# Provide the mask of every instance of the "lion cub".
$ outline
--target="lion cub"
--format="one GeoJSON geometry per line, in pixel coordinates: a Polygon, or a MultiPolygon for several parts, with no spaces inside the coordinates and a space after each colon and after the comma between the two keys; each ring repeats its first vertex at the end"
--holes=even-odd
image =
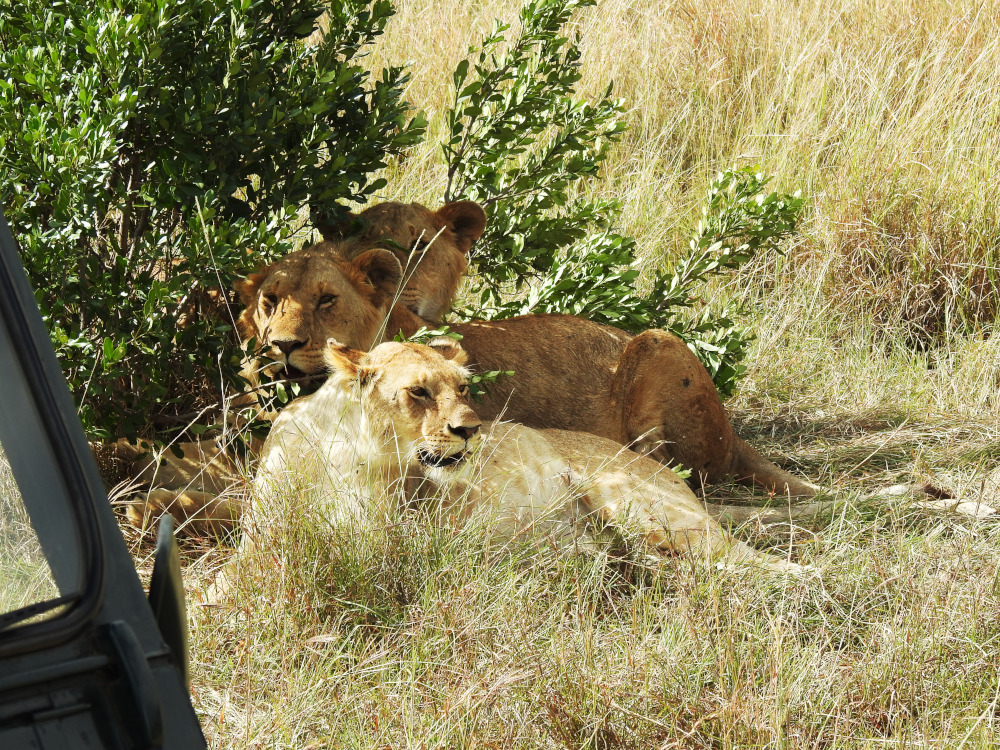
{"type": "Polygon", "coordinates": [[[292,492],[309,492],[325,520],[339,525],[372,516],[391,516],[401,502],[414,500],[414,478],[424,476],[434,491],[427,494],[427,481],[420,485],[420,494],[432,496],[441,515],[453,518],[486,517],[495,538],[542,537],[558,542],[588,539],[595,528],[609,525],[639,534],[648,551],[657,555],[684,554],[726,562],[751,561],[775,570],[802,570],[798,565],[759,552],[730,536],[708,515],[687,485],[670,469],[606,439],[570,431],[533,429],[512,423],[482,423],[469,405],[465,352],[450,339],[437,339],[429,345],[387,342],[367,353],[345,347],[331,339],[327,350],[331,377],[315,394],[296,400],[279,415],[265,444],[255,484],[256,498],[249,520],[250,531],[274,516],[269,506],[292,492]]]}

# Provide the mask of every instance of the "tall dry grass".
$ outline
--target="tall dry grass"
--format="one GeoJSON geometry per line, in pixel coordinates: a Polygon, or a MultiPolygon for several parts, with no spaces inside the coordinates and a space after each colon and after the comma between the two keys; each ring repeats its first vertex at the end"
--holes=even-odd
{"type": "MultiPolygon", "coordinates": [[[[826,268],[824,294],[848,315],[869,317],[890,337],[901,331],[909,343],[924,346],[953,330],[992,326],[997,313],[995,295],[1000,244],[1000,114],[995,93],[1000,83],[1000,6],[995,3],[930,1],[874,2],[646,2],[642,0],[606,0],[577,19],[585,56],[581,94],[595,97],[611,79],[626,104],[629,129],[598,180],[586,189],[623,200],[622,228],[636,237],[651,263],[677,253],[712,174],[730,165],[758,164],[786,190],[803,189],[812,208],[795,255],[826,268]]],[[[428,112],[432,125],[429,141],[398,169],[384,197],[438,201],[443,192],[444,172],[438,146],[454,67],[497,17],[515,23],[519,4],[507,1],[473,3],[405,1],[372,59],[375,68],[390,61],[412,60],[408,99],[428,112]]]]}
{"type": "Polygon", "coordinates": [[[48,564],[23,502],[21,494],[12,473],[4,451],[0,444],[0,571],[4,571],[0,583],[0,615],[59,596],[48,564]]]}
{"type": "MultiPolygon", "coordinates": [[[[620,225],[639,240],[646,263],[667,261],[683,243],[709,179],[721,167],[754,163],[776,176],[780,190],[803,189],[810,211],[786,258],[762,258],[732,282],[713,285],[705,295],[743,299],[758,337],[746,379],[730,406],[740,433],[784,465],[828,486],[841,507],[823,529],[742,529],[741,537],[815,565],[816,575],[795,581],[744,570],[713,571],[671,559],[655,571],[608,554],[574,558],[549,549],[497,554],[470,530],[436,529],[418,514],[402,514],[395,522],[337,532],[289,517],[244,569],[233,608],[193,607],[194,700],[215,747],[362,748],[768,748],[998,747],[1000,739],[1000,526],[906,504],[872,505],[861,497],[885,483],[926,481],[959,497],[997,504],[1000,496],[1000,345],[995,336],[1000,140],[1000,4],[937,0],[794,2],[604,0],[576,20],[585,52],[583,92],[595,95],[612,77],[628,108],[629,130],[589,192],[623,201],[620,225]]],[[[431,139],[391,169],[385,199],[440,201],[446,176],[437,145],[453,67],[497,17],[515,21],[519,3],[507,0],[403,2],[370,64],[412,60],[409,98],[431,116],[431,139]]],[[[191,578],[220,555],[189,544],[191,578]]]]}
{"type": "Polygon", "coordinates": [[[214,747],[337,748],[721,748],[994,747],[998,738],[996,649],[1000,636],[997,527],[909,511],[863,511],[847,508],[814,540],[803,534],[796,552],[818,566],[816,575],[802,579],[780,578],[750,567],[717,571],[676,558],[653,570],[604,554],[576,558],[550,550],[495,550],[470,530],[437,529],[421,514],[403,514],[392,524],[332,531],[286,516],[265,549],[244,560],[233,607],[196,610],[192,692],[214,747]]]}

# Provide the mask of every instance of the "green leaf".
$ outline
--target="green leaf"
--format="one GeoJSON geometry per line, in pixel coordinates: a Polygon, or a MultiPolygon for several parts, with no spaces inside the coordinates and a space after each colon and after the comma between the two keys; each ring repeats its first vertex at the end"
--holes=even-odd
{"type": "Polygon", "coordinates": [[[370,69],[365,58],[393,12],[390,2],[353,0],[331,6],[318,0],[296,0],[282,7],[280,20],[256,0],[192,0],[123,4],[115,0],[73,3],[24,0],[13,17],[0,12],[0,69],[13,72],[0,81],[0,191],[6,217],[21,243],[22,257],[88,434],[149,438],[176,427],[179,416],[217,407],[218,393],[239,389],[238,363],[224,353],[239,349],[230,321],[203,298],[203,289],[230,289],[241,275],[291,250],[301,208],[320,214],[346,204],[364,202],[385,184],[378,172],[422,138],[427,119],[412,112],[404,96],[408,74],[401,68],[370,69]],[[317,49],[298,42],[326,9],[331,13],[330,29],[317,49]]]}

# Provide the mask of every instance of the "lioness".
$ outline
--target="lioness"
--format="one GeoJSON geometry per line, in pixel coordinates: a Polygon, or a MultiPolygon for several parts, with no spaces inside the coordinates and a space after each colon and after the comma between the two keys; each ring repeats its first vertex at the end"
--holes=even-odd
{"type": "MultiPolygon", "coordinates": [[[[819,488],[776,467],[735,434],[710,376],[694,354],[676,337],[660,330],[637,335],[570,315],[532,315],[491,322],[479,321],[453,325],[476,371],[514,371],[491,387],[478,409],[485,419],[502,417],[534,427],[582,431],[610,439],[664,462],[678,462],[693,471],[697,481],[713,483],[729,477],[757,484],[782,495],[813,496],[819,488]]],[[[476,203],[462,200],[433,212],[418,204],[385,204],[364,210],[356,219],[365,229],[356,235],[338,238],[330,231],[326,242],[290,254],[251,277],[237,289],[246,307],[238,320],[242,337],[259,341],[272,358],[284,364],[290,375],[320,374],[328,338],[362,350],[401,331],[409,336],[428,322],[413,312],[424,308],[412,299],[430,299],[443,288],[449,298],[456,293],[459,278],[447,272],[436,289],[428,275],[402,281],[411,306],[394,305],[381,335],[373,337],[371,325],[357,326],[355,319],[370,320],[380,312],[367,304],[358,309],[357,294],[338,295],[336,289],[349,288],[354,281],[329,266],[330,259],[374,252],[388,240],[399,246],[418,236],[436,238],[419,254],[436,268],[463,268],[467,251],[485,227],[485,213],[476,203]]],[[[436,296],[432,309],[441,309],[436,296]]]]}
{"type": "MultiPolygon", "coordinates": [[[[283,325],[275,329],[264,326],[260,333],[276,351],[293,350],[281,337],[281,332],[298,323],[337,332],[367,349],[380,335],[392,307],[403,271],[396,256],[390,250],[368,247],[348,257],[321,244],[297,255],[298,263],[265,268],[260,276],[269,278],[270,288],[279,288],[282,295],[263,294],[257,307],[271,312],[283,325]],[[305,299],[296,291],[305,288],[317,296],[305,299]]],[[[144,499],[127,505],[126,511],[131,523],[141,528],[147,525],[151,515],[168,509],[184,528],[217,535],[231,530],[242,514],[243,501],[242,482],[236,466],[226,453],[220,439],[182,444],[183,457],[179,458],[167,449],[156,455],[119,440],[117,455],[132,462],[132,472],[151,487],[144,499]]],[[[296,352],[297,360],[307,372],[326,371],[325,359],[317,354],[296,352]]],[[[253,284],[255,276],[245,283],[253,284]]]]}
{"type": "MultiPolygon", "coordinates": [[[[637,335],[569,315],[533,315],[492,322],[478,321],[453,325],[477,371],[502,370],[516,373],[493,384],[478,409],[487,420],[501,417],[530,426],[586,432],[627,445],[664,463],[677,462],[693,470],[695,482],[713,483],[729,477],[758,484],[781,495],[813,496],[819,488],[776,467],[735,434],[711,378],[696,356],[675,336],[658,330],[637,335]]],[[[477,203],[462,200],[432,211],[418,204],[387,203],[364,210],[353,223],[362,230],[344,238],[326,227],[328,240],[290,254],[250,276],[236,288],[245,307],[236,323],[244,342],[253,340],[292,377],[325,374],[326,341],[331,338],[363,351],[400,331],[409,336],[447,307],[457,291],[470,249],[485,228],[486,214],[477,203]],[[402,251],[416,241],[417,265],[402,251]]],[[[168,464],[154,483],[171,489],[153,489],[146,502],[131,506],[129,515],[138,526],[149,513],[168,508],[180,519],[194,519],[196,528],[228,529],[239,516],[239,501],[219,504],[205,481],[178,493],[177,472],[168,464]]],[[[219,462],[209,473],[217,485],[234,481],[219,462]]],[[[735,508],[729,515],[740,521],[748,516],[735,508]]]]}
{"type": "Polygon", "coordinates": [[[398,292],[396,304],[409,310],[424,320],[433,323],[439,322],[450,309],[468,266],[468,253],[485,228],[488,217],[479,205],[470,201],[457,201],[447,204],[434,213],[417,203],[386,202],[371,207],[340,224],[319,227],[325,240],[337,243],[338,248],[349,256],[373,246],[383,246],[395,254],[403,269],[404,283],[398,292]],[[350,238],[346,245],[341,241],[350,238]]]}
{"type": "Polygon", "coordinates": [[[668,467],[632,452],[609,440],[584,433],[555,430],[540,431],[512,423],[483,423],[469,405],[465,351],[450,339],[437,339],[430,345],[386,342],[367,353],[330,341],[325,356],[332,375],[316,393],[296,401],[280,413],[266,442],[255,482],[255,506],[247,525],[249,536],[276,516],[269,503],[283,501],[281,487],[307,488],[316,493],[326,520],[338,525],[383,512],[391,518],[395,505],[406,495],[407,479],[421,472],[433,485],[442,515],[455,517],[487,514],[494,537],[507,540],[527,535],[562,541],[586,535],[596,526],[610,525],[636,532],[655,554],[686,554],[729,562],[752,561],[777,570],[801,570],[798,565],[761,553],[728,535],[704,510],[688,486],[668,467]],[[378,506],[386,498],[391,506],[378,506]]]}

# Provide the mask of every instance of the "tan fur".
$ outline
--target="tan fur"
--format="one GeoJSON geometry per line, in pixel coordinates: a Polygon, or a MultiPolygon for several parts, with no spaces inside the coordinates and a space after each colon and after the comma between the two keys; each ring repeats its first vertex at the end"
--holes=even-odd
{"type": "Polygon", "coordinates": [[[390,309],[401,275],[401,268],[394,254],[388,250],[370,247],[355,250],[353,243],[332,244],[324,242],[292,253],[237,286],[241,300],[246,306],[236,323],[245,341],[255,337],[269,358],[283,365],[289,373],[315,374],[323,371],[326,340],[331,337],[360,348],[368,348],[375,343],[390,309]]]}
{"type": "Polygon", "coordinates": [[[292,402],[276,419],[262,451],[253,491],[255,500],[244,522],[244,546],[254,544],[259,530],[275,517],[277,503],[313,498],[327,519],[346,523],[358,517],[376,515],[385,510],[372,507],[371,502],[393,496],[394,489],[401,489],[407,478],[407,465],[415,462],[421,453],[440,455],[465,450],[481,423],[466,401],[465,371],[452,364],[453,371],[443,380],[435,370],[440,351],[451,351],[451,342],[435,348],[386,342],[369,354],[346,347],[331,339],[326,362],[334,375],[315,393],[292,402]],[[373,495],[370,489],[374,482],[385,491],[373,495]]]}
{"type": "MultiPolygon", "coordinates": [[[[682,341],[665,331],[649,331],[637,335],[568,315],[533,315],[492,322],[478,321],[450,326],[463,336],[462,344],[470,357],[470,367],[476,371],[502,370],[516,372],[492,386],[478,410],[486,420],[500,416],[532,426],[584,431],[620,442],[664,462],[678,462],[691,469],[699,482],[714,483],[729,478],[758,485],[782,495],[813,497],[819,488],[778,468],[735,434],[709,374],[682,341]]],[[[357,217],[367,219],[367,228],[355,236],[323,243],[323,252],[351,257],[387,239],[407,247],[428,217],[458,221],[463,231],[449,227],[435,242],[437,254],[463,254],[482,230],[467,202],[447,205],[433,213],[417,204],[390,203],[372,207],[357,217]]],[[[387,321],[386,339],[401,331],[408,336],[427,323],[408,307],[396,304],[387,321]]],[[[437,288],[421,278],[418,286],[408,286],[405,293],[429,299],[437,288]]],[[[458,285],[450,270],[440,284],[452,294],[458,285]]],[[[268,340],[268,333],[248,326],[244,334],[268,340]]],[[[327,335],[348,343],[341,332],[331,328],[327,335]]],[[[281,260],[268,270],[271,275],[284,269],[281,260]]],[[[440,300],[434,297],[432,306],[437,310],[440,300]]]]}
{"type": "Polygon", "coordinates": [[[471,436],[477,433],[482,421],[468,404],[469,389],[466,382],[467,372],[457,363],[464,360],[465,352],[448,338],[431,346],[388,342],[377,347],[369,354],[334,344],[328,351],[328,367],[358,381],[365,395],[365,416],[370,430],[379,435],[412,437],[418,449],[436,455],[449,455],[467,448],[471,436]],[[444,353],[452,356],[451,365],[446,369],[440,367],[444,353]]]}
{"type": "Polygon", "coordinates": [[[177,521],[180,529],[189,529],[201,535],[222,537],[231,532],[243,514],[246,499],[240,494],[234,494],[228,486],[221,493],[193,490],[179,491],[175,489],[157,488],[150,491],[144,501],[127,506],[127,513],[130,523],[139,528],[147,528],[150,520],[147,508],[152,507],[171,513],[177,521]]]}
{"type": "MultiPolygon", "coordinates": [[[[266,444],[256,484],[260,501],[252,527],[259,530],[274,516],[270,502],[282,499],[270,491],[276,478],[295,474],[304,485],[325,485],[329,496],[319,501],[328,522],[347,523],[356,512],[367,513],[405,477],[421,471],[431,484],[442,514],[456,518],[485,517],[495,537],[503,542],[520,537],[540,537],[556,542],[593,538],[591,531],[609,523],[628,535],[634,532],[655,554],[682,554],[730,561],[756,561],[774,569],[796,570],[800,567],[760,553],[729,536],[704,510],[691,490],[670,469],[621,447],[613,441],[583,433],[553,430],[541,431],[510,423],[488,423],[485,438],[479,439],[480,421],[467,402],[466,370],[443,354],[457,358],[461,349],[452,344],[439,350],[416,344],[385,343],[367,354],[334,346],[329,362],[336,373],[315,395],[298,400],[280,415],[266,444]],[[356,504],[347,509],[344,498],[356,489],[356,504]],[[309,454],[323,460],[302,462],[309,454]]],[[[419,487],[426,503],[428,484],[419,487]]]]}
{"type": "MultiPolygon", "coordinates": [[[[216,536],[232,531],[239,518],[244,496],[238,465],[227,452],[226,440],[217,438],[175,444],[167,447],[157,447],[145,441],[133,442],[122,440],[102,447],[102,452],[110,455],[127,467],[127,474],[119,481],[150,488],[148,494],[126,506],[126,514],[131,524],[141,529],[150,529],[155,516],[168,511],[174,516],[179,532],[216,536]]],[[[257,452],[260,447],[251,445],[251,452],[257,452]]]]}
{"type": "MultiPolygon", "coordinates": [[[[460,334],[473,371],[515,371],[491,385],[477,410],[484,419],[506,418],[533,427],[586,432],[627,445],[664,463],[676,462],[693,470],[696,482],[714,483],[729,478],[759,485],[780,495],[813,497],[819,488],[778,468],[735,434],[709,374],[694,355],[677,337],[662,331],[648,331],[638,335],[568,315],[533,315],[492,322],[478,321],[450,326],[460,334]]],[[[371,207],[355,217],[360,230],[351,223],[322,230],[328,240],[292,254],[252,275],[237,288],[246,307],[237,322],[244,340],[256,339],[269,356],[307,374],[325,373],[323,347],[330,337],[359,350],[400,333],[411,335],[423,325],[432,324],[450,305],[467,265],[467,253],[484,228],[485,215],[479,205],[463,200],[433,212],[418,204],[387,203],[371,207]],[[436,239],[428,248],[416,249],[421,258],[413,273],[403,277],[402,304],[391,305],[390,288],[400,263],[413,270],[415,262],[405,250],[434,230],[436,239]],[[334,311],[320,309],[317,302],[330,289],[339,299],[334,311]],[[284,341],[291,354],[286,355],[275,343],[284,341]]]]}
{"type": "Polygon", "coordinates": [[[457,201],[446,205],[434,213],[420,204],[390,202],[372,206],[340,225],[321,227],[324,238],[336,244],[349,257],[367,247],[383,245],[395,254],[403,269],[403,284],[396,303],[428,322],[438,323],[450,309],[468,265],[468,253],[473,243],[481,235],[486,223],[486,214],[478,204],[470,201],[457,201]]]}

